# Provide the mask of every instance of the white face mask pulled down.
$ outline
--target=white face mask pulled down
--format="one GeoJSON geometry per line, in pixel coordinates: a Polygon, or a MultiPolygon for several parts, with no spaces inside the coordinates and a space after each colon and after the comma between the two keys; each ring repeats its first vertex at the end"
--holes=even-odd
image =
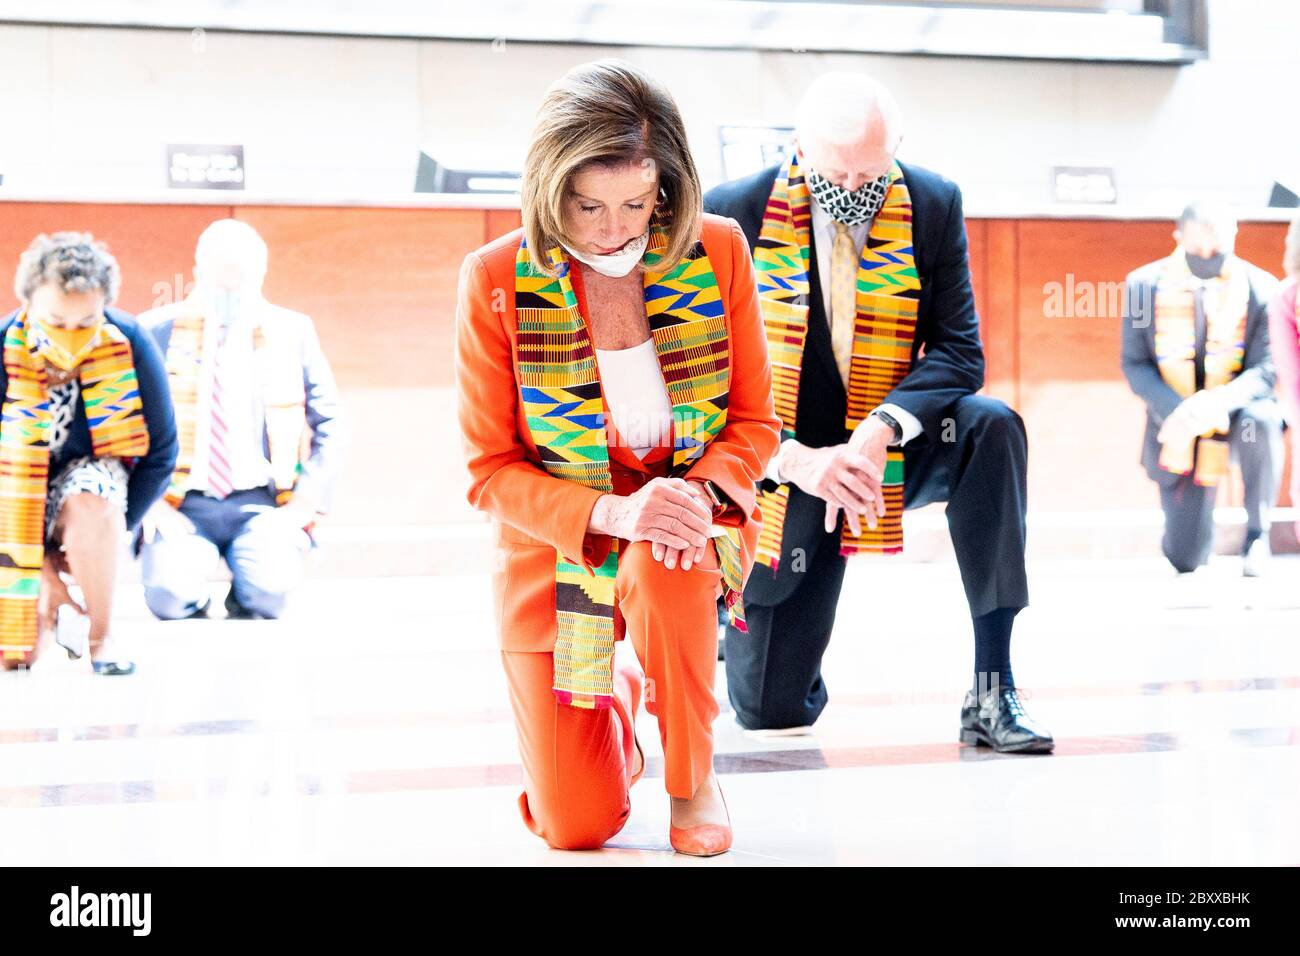
{"type": "Polygon", "coordinates": [[[568,254],[589,266],[603,276],[616,278],[626,276],[640,261],[648,244],[649,229],[643,235],[632,240],[619,252],[607,255],[600,255],[582,252],[573,249],[566,244],[560,243],[568,254]]]}

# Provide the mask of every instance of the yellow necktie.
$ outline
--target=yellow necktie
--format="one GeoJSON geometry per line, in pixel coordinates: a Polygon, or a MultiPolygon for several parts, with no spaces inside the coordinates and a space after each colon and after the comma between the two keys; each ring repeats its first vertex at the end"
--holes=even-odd
{"type": "Polygon", "coordinates": [[[832,253],[831,284],[831,333],[833,353],[843,382],[847,388],[852,357],[856,316],[856,288],[859,252],[849,226],[835,221],[835,235],[832,253]]]}

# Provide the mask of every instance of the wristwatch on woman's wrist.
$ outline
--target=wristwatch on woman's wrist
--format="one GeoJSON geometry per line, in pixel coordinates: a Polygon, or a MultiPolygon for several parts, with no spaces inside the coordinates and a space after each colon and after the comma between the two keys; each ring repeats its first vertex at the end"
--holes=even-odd
{"type": "Polygon", "coordinates": [[[727,500],[723,494],[719,491],[712,481],[706,479],[696,482],[702,486],[712,505],[713,511],[713,516],[716,517],[727,509],[727,500]]]}

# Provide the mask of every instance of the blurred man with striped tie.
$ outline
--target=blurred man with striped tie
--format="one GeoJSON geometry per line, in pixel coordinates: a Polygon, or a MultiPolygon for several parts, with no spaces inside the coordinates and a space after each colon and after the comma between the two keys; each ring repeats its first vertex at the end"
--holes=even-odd
{"type": "Polygon", "coordinates": [[[183,300],[141,315],[164,354],[176,412],[181,451],[167,493],[150,512],[143,531],[143,577],[147,604],[157,617],[168,620],[208,615],[212,574],[221,560],[228,564],[233,582],[224,604],[229,617],[278,618],[290,591],[300,582],[317,517],[328,511],[341,440],[337,387],[309,316],[267,303],[261,292],[267,264],[267,245],[250,225],[232,218],[213,222],[200,237],[195,254],[195,290],[183,300]]]}

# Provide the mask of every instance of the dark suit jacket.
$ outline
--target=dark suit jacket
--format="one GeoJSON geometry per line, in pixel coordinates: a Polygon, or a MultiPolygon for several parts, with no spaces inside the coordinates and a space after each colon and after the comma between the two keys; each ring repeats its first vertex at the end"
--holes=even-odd
{"type": "MultiPolygon", "coordinates": [[[[1183,400],[1161,376],[1155,354],[1155,290],[1164,260],[1158,260],[1134,271],[1126,277],[1124,316],[1122,335],[1122,368],[1131,388],[1147,405],[1147,418],[1140,460],[1153,480],[1163,484],[1173,484],[1180,477],[1158,468],[1160,445],[1156,438],[1162,422],[1183,400]]],[[[1272,275],[1249,263],[1245,263],[1250,286],[1242,373],[1223,388],[1228,411],[1235,412],[1253,401],[1274,395],[1276,376],[1269,345],[1268,305],[1279,283],[1272,275]]]]}
{"type": "MultiPolygon", "coordinates": [[[[149,451],[130,469],[126,522],[128,529],[134,530],[148,509],[163,493],[170,479],[178,453],[178,442],[168,381],[161,355],[152,339],[132,315],[109,307],[105,312],[107,321],[123,331],[131,346],[140,396],[149,436],[149,451]]],[[[67,441],[57,457],[51,456],[50,475],[55,475],[71,459],[94,456],[84,401],[80,399],[67,441]]],[[[0,321],[0,342],[21,311],[16,310],[0,321]]],[[[7,373],[0,364],[0,396],[7,390],[7,373]]]]}
{"type": "MultiPolygon", "coordinates": [[[[924,430],[914,441],[938,440],[946,416],[959,398],[977,392],[984,383],[984,358],[969,271],[966,236],[960,191],[956,184],[929,170],[900,163],[912,200],[914,254],[921,285],[911,370],[885,399],[916,415],[924,430]]],[[[847,396],[835,363],[816,263],[815,237],[811,237],[808,333],[801,372],[796,425],[797,440],[814,448],[844,443],[850,435],[844,425],[847,396]]],[[[792,486],[783,538],[780,571],[775,577],[760,565],[752,572],[744,599],[767,607],[785,600],[800,580],[791,560],[794,549],[801,549],[808,563],[824,539],[825,503],[792,486]]],[[[748,177],[716,187],[705,196],[705,210],[732,218],[739,223],[752,249],[758,241],[764,210],[782,163],[748,177]]]]}

